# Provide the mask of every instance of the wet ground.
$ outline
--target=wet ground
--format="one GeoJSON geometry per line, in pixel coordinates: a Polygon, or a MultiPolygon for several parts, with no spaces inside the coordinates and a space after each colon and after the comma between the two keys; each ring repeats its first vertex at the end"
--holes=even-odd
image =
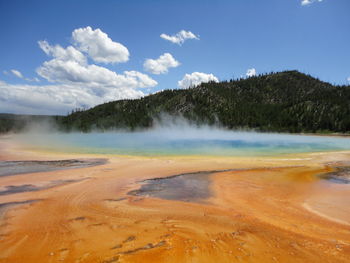
{"type": "Polygon", "coordinates": [[[17,206],[21,206],[21,205],[34,203],[39,201],[41,200],[32,199],[34,200],[29,200],[14,202],[0,203],[0,219],[6,212],[6,211],[17,206]]]}
{"type": "Polygon", "coordinates": [[[154,197],[169,200],[175,200],[189,202],[202,202],[206,199],[210,197],[212,193],[210,186],[211,182],[211,176],[216,173],[232,171],[237,171],[232,169],[227,170],[201,171],[200,172],[179,174],[163,178],[154,178],[143,181],[140,189],[135,190],[128,192],[129,195],[154,197]]]}
{"type": "Polygon", "coordinates": [[[328,180],[333,183],[342,184],[350,184],[350,164],[348,163],[341,163],[340,165],[338,164],[333,164],[332,166],[334,170],[334,171],[321,175],[321,178],[328,180]]]}
{"type": "Polygon", "coordinates": [[[86,179],[80,179],[78,180],[57,180],[51,181],[42,185],[27,184],[19,185],[9,185],[2,188],[0,186],[0,196],[3,195],[7,195],[26,192],[31,192],[43,190],[67,184],[81,181],[86,179]]]}
{"type": "Polygon", "coordinates": [[[85,160],[81,159],[57,160],[53,161],[0,161],[0,177],[20,174],[31,173],[43,172],[59,170],[79,168],[88,167],[105,164],[108,160],[101,158],[99,159],[89,159],[85,160]]]}
{"type": "MultiPolygon", "coordinates": [[[[349,262],[350,248],[349,185],[333,183],[323,179],[318,175],[336,171],[335,167],[345,167],[346,163],[333,163],[339,160],[350,160],[350,153],[326,153],[278,158],[184,158],[144,158],[112,156],[105,165],[73,170],[67,169],[81,165],[81,158],[77,163],[74,155],[55,155],[50,158],[65,160],[54,164],[59,172],[44,172],[14,176],[0,176],[0,263],[17,262],[35,263],[40,262],[94,263],[131,262],[168,262],[218,262],[222,263],[241,262],[316,262],[349,262]]],[[[13,162],[20,166],[34,164],[29,162],[13,162]]],[[[48,156],[38,155],[38,161],[48,156]]],[[[34,162],[45,166],[45,162],[34,162]]]]}

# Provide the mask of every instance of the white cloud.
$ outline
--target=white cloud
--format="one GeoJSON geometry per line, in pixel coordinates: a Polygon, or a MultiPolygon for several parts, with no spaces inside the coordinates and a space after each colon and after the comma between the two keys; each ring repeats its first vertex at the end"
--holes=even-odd
{"type": "Polygon", "coordinates": [[[102,96],[96,94],[92,88],[78,85],[61,84],[55,85],[12,85],[4,82],[0,82],[0,112],[7,112],[10,110],[14,113],[41,114],[66,114],[73,109],[78,108],[87,108],[109,101],[127,98],[138,98],[144,95],[143,92],[133,89],[108,89],[106,93],[102,96]]]}
{"type": "Polygon", "coordinates": [[[13,75],[19,78],[23,79],[23,76],[21,72],[17,70],[13,69],[10,70],[13,75]]]}
{"type": "Polygon", "coordinates": [[[93,30],[89,25],[88,27],[76,29],[72,32],[72,37],[74,42],[78,49],[82,51],[87,53],[95,62],[108,63],[118,63],[125,62],[129,60],[129,52],[127,48],[123,45],[117,42],[112,41],[107,34],[98,29],[93,30]]]}
{"type": "Polygon", "coordinates": [[[169,53],[165,53],[162,55],[157,59],[147,59],[144,63],[144,70],[151,73],[156,74],[162,74],[167,73],[169,68],[172,68],[177,67],[181,64],[176,60],[175,60],[173,56],[169,53]]]}
{"type": "MultiPolygon", "coordinates": [[[[73,46],[63,47],[59,45],[51,45],[46,41],[38,41],[39,46],[51,59],[45,62],[36,69],[38,75],[53,83],[50,85],[35,85],[11,84],[0,81],[0,112],[7,112],[9,111],[17,113],[50,114],[66,114],[74,108],[88,108],[109,101],[124,99],[139,98],[146,94],[138,89],[154,87],[158,84],[155,80],[143,73],[135,71],[125,71],[122,73],[117,73],[107,68],[93,64],[89,64],[87,57],[82,51],[73,46]]],[[[86,51],[88,55],[92,54],[93,58],[96,60],[102,59],[101,54],[107,54],[109,49],[105,47],[104,51],[99,50],[96,54],[91,50],[86,51]]],[[[37,78],[27,79],[22,74],[23,79],[31,81],[40,81],[37,78]]],[[[109,61],[117,61],[113,55],[113,51],[111,51],[112,56],[109,61]]],[[[106,40],[107,45],[115,46],[106,40]]]]}
{"type": "Polygon", "coordinates": [[[216,78],[213,74],[209,74],[198,72],[194,72],[191,74],[185,74],[184,78],[182,80],[178,81],[178,85],[179,87],[184,89],[190,87],[198,86],[200,84],[204,82],[208,82],[212,81],[217,82],[219,81],[217,77],[216,78]]]}
{"type": "Polygon", "coordinates": [[[348,77],[347,80],[350,84],[350,77],[348,77]]]}
{"type": "Polygon", "coordinates": [[[64,48],[59,45],[52,46],[46,41],[38,41],[39,46],[47,55],[55,58],[61,61],[74,61],[80,64],[85,65],[87,62],[87,60],[84,54],[83,54],[73,46],[69,46],[66,48],[64,48]]]}
{"type": "Polygon", "coordinates": [[[79,89],[72,89],[71,87],[57,86],[45,86],[23,85],[13,85],[5,83],[0,83],[0,100],[1,102],[0,111],[3,112],[10,110],[15,113],[30,113],[35,114],[39,113],[44,114],[55,114],[59,113],[64,114],[72,109],[80,106],[87,102],[91,102],[91,99],[83,95],[87,94],[79,89]]]}
{"type": "Polygon", "coordinates": [[[88,64],[82,53],[74,48],[70,46],[65,49],[60,46],[50,46],[46,41],[44,49],[42,46],[43,42],[39,42],[40,47],[49,55],[53,56],[53,59],[45,62],[37,69],[37,74],[51,82],[72,85],[80,85],[86,87],[92,88],[96,94],[105,95],[107,89],[111,89],[115,88],[120,89],[135,89],[140,88],[153,87],[157,85],[157,82],[145,74],[134,71],[125,71],[124,74],[119,74],[104,67],[98,66],[94,64],[88,64]]]}
{"type": "Polygon", "coordinates": [[[23,78],[27,81],[32,82],[40,82],[40,80],[36,77],[32,78],[23,78]]]}
{"type": "MultiPolygon", "coordinates": [[[[13,69],[11,69],[10,72],[15,76],[21,79],[32,82],[35,81],[35,82],[39,82],[41,81],[37,78],[36,77],[32,79],[24,77],[22,73],[20,71],[13,69]]],[[[8,72],[7,71],[3,71],[4,74],[8,75],[8,72]]]]}
{"type": "Polygon", "coordinates": [[[181,45],[188,39],[195,39],[199,40],[199,36],[196,35],[190,31],[181,30],[181,31],[177,33],[174,35],[161,34],[160,37],[171,42],[176,44],[181,45]]]}
{"type": "Polygon", "coordinates": [[[137,88],[147,88],[156,86],[158,83],[147,75],[137,71],[124,71],[124,74],[126,78],[130,81],[132,80],[135,81],[134,87],[137,88]]]}
{"type": "Polygon", "coordinates": [[[248,69],[246,73],[247,78],[248,77],[252,77],[257,75],[256,69],[254,68],[250,68],[252,69],[248,69]]]}
{"type": "Polygon", "coordinates": [[[316,2],[321,2],[324,0],[302,0],[301,3],[302,7],[303,6],[309,5],[316,2]]]}
{"type": "Polygon", "coordinates": [[[32,82],[40,82],[40,80],[36,77],[32,78],[23,78],[27,81],[32,82]]]}

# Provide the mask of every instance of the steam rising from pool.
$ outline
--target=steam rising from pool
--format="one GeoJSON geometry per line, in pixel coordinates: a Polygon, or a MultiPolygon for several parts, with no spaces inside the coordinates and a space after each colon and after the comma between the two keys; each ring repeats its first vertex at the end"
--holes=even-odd
{"type": "Polygon", "coordinates": [[[45,129],[41,126],[22,134],[16,135],[15,139],[22,143],[47,150],[83,153],[138,155],[150,156],[155,155],[188,155],[233,156],[249,156],[276,155],[294,153],[326,151],[341,150],[350,150],[350,139],[337,137],[291,135],[287,134],[267,133],[262,133],[243,131],[234,131],[208,126],[197,126],[191,125],[183,121],[177,121],[164,124],[159,124],[153,129],[145,131],[128,132],[120,130],[116,131],[83,133],[76,132],[70,133],[62,133],[56,132],[52,129],[45,129]]]}

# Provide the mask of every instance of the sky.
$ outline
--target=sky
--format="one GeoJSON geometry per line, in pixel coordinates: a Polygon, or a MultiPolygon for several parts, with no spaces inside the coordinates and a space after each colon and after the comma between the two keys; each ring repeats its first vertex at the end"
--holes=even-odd
{"type": "Polygon", "coordinates": [[[28,114],[55,114],[64,115],[77,108],[89,108],[108,101],[137,98],[166,89],[180,89],[197,85],[202,82],[228,80],[233,78],[248,77],[258,74],[287,70],[298,70],[333,84],[350,84],[350,0],[179,0],[175,1],[147,0],[56,0],[0,0],[0,31],[2,35],[0,43],[0,112],[28,114]]]}

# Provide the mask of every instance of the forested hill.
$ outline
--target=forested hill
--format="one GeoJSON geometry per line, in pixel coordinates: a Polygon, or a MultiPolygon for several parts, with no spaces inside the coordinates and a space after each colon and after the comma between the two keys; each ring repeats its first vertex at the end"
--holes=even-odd
{"type": "Polygon", "coordinates": [[[199,124],[219,124],[230,129],[239,128],[246,128],[264,131],[295,132],[340,132],[344,133],[350,131],[350,86],[334,86],[297,71],[286,71],[282,72],[261,75],[244,79],[234,80],[217,83],[212,82],[203,84],[197,87],[184,90],[166,90],[137,100],[123,100],[106,103],[84,111],[77,111],[61,119],[60,123],[61,127],[67,130],[76,129],[86,131],[93,129],[127,128],[131,129],[151,127],[155,119],[164,114],[180,116],[199,124]]]}
{"type": "Polygon", "coordinates": [[[218,83],[204,83],[197,87],[184,90],[166,90],[137,100],[123,100],[106,103],[84,111],[76,111],[64,117],[56,116],[23,116],[7,114],[0,114],[0,132],[6,132],[12,130],[19,131],[29,123],[39,120],[49,120],[56,123],[58,128],[64,131],[80,130],[86,132],[96,129],[106,130],[116,128],[124,128],[132,130],[152,127],[155,121],[164,115],[181,116],[197,124],[218,124],[230,129],[240,128],[264,131],[293,132],[331,132],[350,133],[350,86],[335,86],[296,71],[285,71],[236,80],[226,81],[218,83]]]}

